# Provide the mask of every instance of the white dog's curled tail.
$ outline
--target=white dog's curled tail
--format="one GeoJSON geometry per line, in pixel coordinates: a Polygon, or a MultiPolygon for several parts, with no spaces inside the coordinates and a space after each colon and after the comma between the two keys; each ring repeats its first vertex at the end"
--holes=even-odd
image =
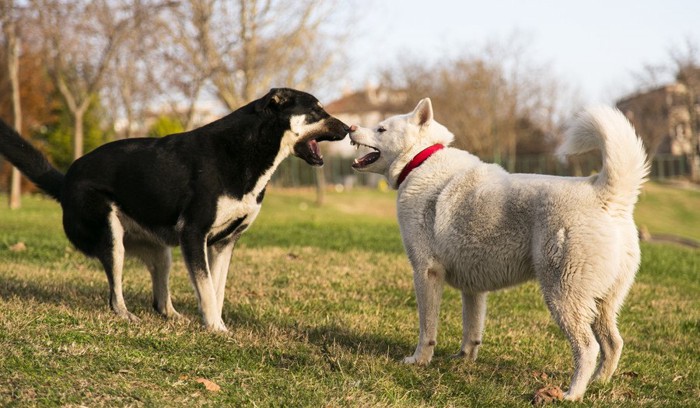
{"type": "Polygon", "coordinates": [[[556,153],[559,157],[583,153],[599,148],[602,154],[603,162],[601,171],[594,180],[594,185],[598,187],[599,193],[610,209],[619,210],[631,214],[633,207],[637,200],[641,187],[649,173],[649,165],[643,144],[628,120],[619,110],[606,106],[599,106],[589,108],[579,115],[571,127],[566,133],[562,145],[557,149],[556,153]]]}

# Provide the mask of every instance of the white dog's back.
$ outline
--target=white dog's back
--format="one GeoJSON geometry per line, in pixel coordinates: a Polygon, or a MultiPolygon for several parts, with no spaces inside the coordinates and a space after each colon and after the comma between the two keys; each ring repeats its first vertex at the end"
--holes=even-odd
{"type": "Polygon", "coordinates": [[[491,290],[518,283],[534,277],[538,261],[542,262],[557,251],[580,251],[579,257],[604,259],[609,255],[602,249],[616,246],[629,239],[620,236],[637,235],[632,219],[633,207],[648,171],[644,149],[627,119],[618,110],[600,107],[590,109],[581,114],[567,134],[558,154],[576,154],[599,148],[603,155],[603,166],[599,174],[585,178],[562,177],[527,174],[509,174],[497,166],[482,163],[464,170],[457,171],[443,187],[435,192],[438,196],[435,208],[434,239],[437,254],[450,270],[461,271],[453,276],[448,272],[446,279],[456,286],[476,291],[491,290]]]}

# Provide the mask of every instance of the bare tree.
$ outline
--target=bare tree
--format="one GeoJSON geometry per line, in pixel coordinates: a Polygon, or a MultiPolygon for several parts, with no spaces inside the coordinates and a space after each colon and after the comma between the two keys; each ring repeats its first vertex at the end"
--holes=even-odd
{"type": "Polygon", "coordinates": [[[218,0],[190,0],[179,9],[180,16],[176,21],[181,21],[179,43],[182,54],[182,63],[194,67],[200,72],[206,73],[217,99],[230,109],[235,109],[275,86],[287,86],[310,90],[327,78],[337,60],[340,36],[327,27],[334,10],[335,2],[308,0],[238,0],[234,2],[218,0]]]}
{"type": "Polygon", "coordinates": [[[152,12],[164,4],[140,0],[122,1],[96,0],[92,2],[52,0],[33,0],[32,4],[37,11],[40,34],[49,73],[73,117],[74,123],[74,158],[82,157],[84,140],[83,129],[84,116],[92,102],[103,86],[105,74],[113,61],[136,28],[142,26],[150,16],[152,12]]]}
{"type": "MultiPolygon", "coordinates": [[[[163,103],[163,96],[167,93],[169,82],[163,78],[180,78],[179,72],[173,72],[172,66],[162,56],[162,38],[169,38],[169,27],[160,8],[156,8],[157,13],[151,13],[147,24],[140,24],[134,27],[124,39],[124,44],[114,56],[112,63],[108,66],[101,97],[116,121],[117,137],[125,138],[146,136],[146,121],[154,106],[163,103]]],[[[174,4],[163,3],[162,6],[174,6],[174,4]]]]}
{"type": "Polygon", "coordinates": [[[511,40],[504,44],[494,43],[488,44],[478,52],[454,58],[441,58],[438,63],[404,62],[395,70],[384,73],[385,81],[393,88],[404,88],[408,93],[407,104],[411,104],[423,97],[430,95],[436,108],[436,119],[447,126],[455,135],[455,146],[469,151],[485,159],[507,164],[510,171],[514,170],[518,147],[528,143],[527,150],[532,152],[536,146],[549,148],[561,128],[563,106],[560,101],[563,88],[551,72],[527,60],[527,45],[519,41],[511,40]]]}
{"type": "Polygon", "coordinates": [[[186,130],[192,129],[196,125],[195,120],[196,107],[206,83],[210,76],[210,71],[207,67],[206,56],[199,48],[198,42],[195,37],[196,33],[190,20],[200,19],[189,13],[189,8],[186,4],[179,7],[174,7],[159,15],[158,29],[165,41],[161,40],[154,44],[153,55],[160,63],[151,66],[154,77],[154,83],[158,86],[159,94],[163,101],[169,105],[171,114],[178,119],[186,130]]]}
{"type": "MultiPolygon", "coordinates": [[[[5,38],[7,67],[12,97],[12,111],[14,122],[14,128],[21,133],[22,129],[22,116],[20,99],[19,68],[20,39],[17,27],[17,11],[13,0],[5,0],[0,3],[0,23],[5,38]]],[[[13,167],[11,173],[9,203],[9,208],[13,209],[17,209],[21,207],[21,175],[17,168],[13,167]]]]}

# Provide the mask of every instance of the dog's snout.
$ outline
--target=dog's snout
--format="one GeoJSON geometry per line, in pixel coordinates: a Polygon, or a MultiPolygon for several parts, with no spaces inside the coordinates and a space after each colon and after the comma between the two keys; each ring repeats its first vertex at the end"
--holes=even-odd
{"type": "Polygon", "coordinates": [[[357,126],[353,124],[354,125],[352,125],[348,128],[348,132],[354,132],[358,130],[357,126]]]}

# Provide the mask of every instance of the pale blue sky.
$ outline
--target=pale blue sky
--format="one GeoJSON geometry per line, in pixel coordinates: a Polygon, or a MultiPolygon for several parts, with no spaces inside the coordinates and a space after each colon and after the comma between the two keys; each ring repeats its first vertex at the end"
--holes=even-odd
{"type": "Polygon", "coordinates": [[[515,32],[524,34],[529,40],[530,60],[540,65],[550,66],[553,72],[572,87],[581,91],[582,101],[588,103],[609,102],[632,88],[633,82],[632,72],[637,71],[646,63],[660,64],[668,61],[671,47],[681,47],[688,37],[700,46],[700,1],[696,0],[646,0],[526,1],[504,0],[461,1],[435,0],[355,0],[357,18],[349,48],[350,76],[356,85],[374,77],[377,71],[393,64],[395,59],[404,54],[433,60],[442,56],[456,54],[465,49],[476,50],[490,40],[506,39],[515,32]]]}

